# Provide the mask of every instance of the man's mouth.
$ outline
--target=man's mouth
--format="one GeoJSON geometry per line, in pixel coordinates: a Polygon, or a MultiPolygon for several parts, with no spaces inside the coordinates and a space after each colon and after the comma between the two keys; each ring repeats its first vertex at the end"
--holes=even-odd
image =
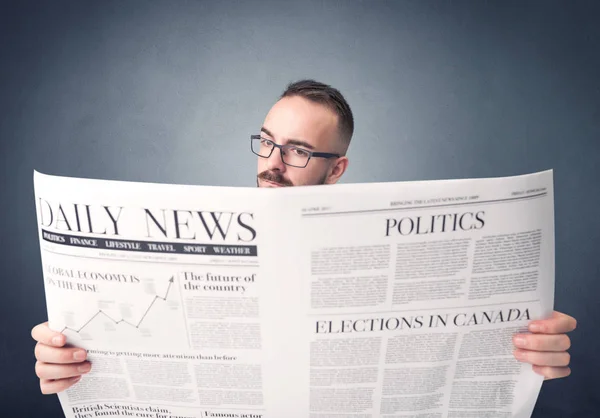
{"type": "Polygon", "coordinates": [[[261,180],[263,183],[263,187],[271,188],[288,187],[290,187],[286,185],[281,183],[275,182],[268,180],[261,180]]]}

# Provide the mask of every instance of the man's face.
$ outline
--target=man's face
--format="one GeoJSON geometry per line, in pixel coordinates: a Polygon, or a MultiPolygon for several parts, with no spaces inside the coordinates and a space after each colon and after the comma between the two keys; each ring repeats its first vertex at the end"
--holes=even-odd
{"type": "MultiPolygon", "coordinates": [[[[338,117],[336,113],[325,106],[298,96],[281,98],[271,109],[266,117],[261,130],[261,136],[280,145],[294,145],[315,152],[325,152],[343,155],[346,147],[339,140],[338,117]]],[[[283,163],[279,149],[275,148],[269,158],[258,157],[258,165],[257,186],[262,187],[271,187],[313,185],[329,183],[335,183],[345,169],[347,162],[346,157],[328,159],[312,157],[305,168],[292,167],[283,163]]]]}

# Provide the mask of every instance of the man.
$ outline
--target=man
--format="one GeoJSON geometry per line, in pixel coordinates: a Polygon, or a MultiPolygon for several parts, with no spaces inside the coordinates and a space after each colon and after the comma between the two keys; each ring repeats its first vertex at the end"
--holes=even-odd
{"type": "MultiPolygon", "coordinates": [[[[262,187],[276,187],[327,184],[335,184],[344,173],[348,165],[346,154],[354,128],[351,109],[339,91],[327,85],[311,80],[303,80],[290,85],[268,113],[259,134],[251,137],[251,149],[258,157],[257,186],[262,187]]],[[[555,311],[550,319],[533,321],[529,325],[530,334],[514,336],[515,356],[518,360],[531,363],[534,371],[549,379],[565,377],[570,374],[568,350],[570,346],[570,340],[566,333],[575,329],[576,323],[574,318],[555,311]]],[[[65,347],[65,336],[48,328],[47,322],[33,327],[32,336],[38,342],[35,349],[36,363],[36,374],[40,379],[41,393],[48,394],[63,391],[78,381],[82,375],[90,370],[91,364],[86,361],[86,352],[82,349],[65,347]]]]}

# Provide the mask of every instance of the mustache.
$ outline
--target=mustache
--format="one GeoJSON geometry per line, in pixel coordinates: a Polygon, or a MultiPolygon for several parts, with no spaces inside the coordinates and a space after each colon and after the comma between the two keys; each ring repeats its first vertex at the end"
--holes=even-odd
{"type": "Polygon", "coordinates": [[[293,186],[292,182],[284,178],[282,174],[274,171],[266,170],[257,175],[258,179],[269,181],[287,187],[293,186]]]}

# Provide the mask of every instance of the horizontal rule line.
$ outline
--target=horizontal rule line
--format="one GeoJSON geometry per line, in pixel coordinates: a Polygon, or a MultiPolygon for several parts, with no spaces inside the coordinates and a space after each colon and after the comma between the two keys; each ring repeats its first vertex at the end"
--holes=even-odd
{"type": "Polygon", "coordinates": [[[236,264],[214,263],[199,263],[175,261],[155,260],[145,260],[129,259],[113,258],[100,256],[82,255],[66,253],[50,250],[46,248],[42,248],[42,251],[58,255],[69,257],[85,259],[99,259],[107,261],[113,261],[121,263],[125,262],[134,263],[150,263],[154,264],[158,263],[182,265],[199,266],[225,267],[259,268],[259,264],[236,264]]]}
{"type": "Polygon", "coordinates": [[[511,198],[499,199],[483,201],[476,201],[456,203],[452,203],[433,205],[425,205],[405,207],[398,207],[374,209],[356,210],[315,213],[306,213],[302,214],[302,217],[313,217],[339,215],[346,215],[381,212],[402,211],[436,208],[451,207],[473,205],[495,204],[513,202],[521,200],[529,200],[547,196],[547,192],[537,194],[528,196],[523,196],[511,198]]]}
{"type": "Polygon", "coordinates": [[[92,248],[100,250],[137,252],[167,254],[183,254],[236,257],[244,256],[257,257],[257,245],[224,244],[213,244],[173,242],[164,242],[133,240],[116,239],[97,237],[90,237],[71,235],[48,231],[41,228],[41,236],[43,240],[54,244],[61,245],[84,248],[92,248]]]}

